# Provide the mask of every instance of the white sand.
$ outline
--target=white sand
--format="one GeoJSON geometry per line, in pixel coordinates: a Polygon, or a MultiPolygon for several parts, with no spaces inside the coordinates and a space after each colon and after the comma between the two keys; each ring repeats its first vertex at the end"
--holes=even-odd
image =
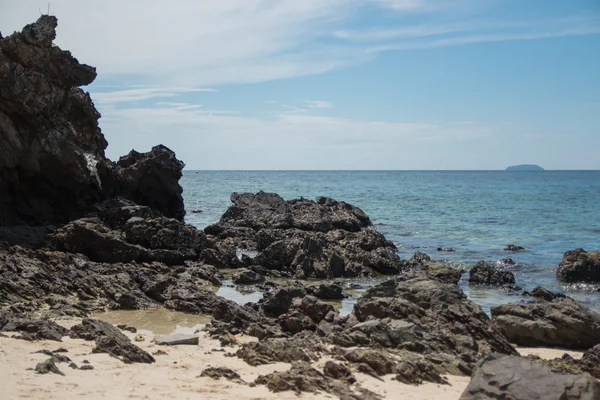
{"type": "MultiPolygon", "coordinates": [[[[0,337],[0,399],[112,399],[281,399],[336,399],[333,395],[304,393],[300,395],[290,392],[272,393],[264,386],[251,387],[223,379],[217,380],[198,376],[208,366],[226,366],[239,373],[245,382],[252,382],[258,375],[289,369],[290,364],[282,363],[253,367],[236,357],[226,357],[223,352],[211,352],[211,349],[220,349],[220,343],[199,332],[200,346],[158,346],[152,343],[153,335],[146,332],[144,342],[133,342],[151,354],[160,348],[169,355],[157,355],[155,364],[125,364],[106,354],[90,354],[95,343],[65,337],[62,343],[50,341],[29,342],[21,340],[0,337]],[[68,349],[68,353],[63,353],[81,367],[83,359],[88,360],[95,370],[73,370],[65,363],[57,363],[58,367],[66,376],[52,374],[40,375],[27,368],[35,368],[36,364],[47,359],[48,355],[31,353],[42,349],[55,350],[61,347],[68,349]]],[[[386,399],[457,399],[468,383],[469,378],[448,376],[451,386],[427,383],[419,386],[405,385],[391,379],[391,374],[382,381],[360,373],[355,373],[362,386],[380,394],[386,399]]],[[[237,348],[224,348],[233,353],[237,348]]],[[[136,335],[125,332],[131,339],[136,335]]],[[[326,360],[315,365],[318,369],[326,360]]],[[[73,325],[73,321],[60,325],[73,325]]],[[[244,341],[253,338],[243,337],[244,341]]]]}
{"type": "MultiPolygon", "coordinates": [[[[147,331],[142,334],[146,341],[134,343],[150,353],[161,349],[169,354],[155,356],[156,364],[125,364],[106,354],[90,354],[95,343],[65,337],[62,343],[50,341],[29,342],[21,340],[0,337],[0,399],[112,399],[281,399],[336,399],[333,395],[304,393],[300,395],[290,392],[272,393],[264,386],[251,387],[223,379],[217,380],[198,376],[207,366],[228,367],[239,373],[244,381],[251,382],[259,375],[289,369],[290,364],[282,363],[253,367],[236,357],[226,357],[224,352],[210,351],[214,349],[221,349],[219,342],[211,339],[204,333],[199,333],[200,346],[158,346],[152,343],[153,334],[147,331]],[[66,377],[53,374],[41,375],[27,368],[35,368],[36,364],[47,359],[48,355],[31,353],[42,349],[55,350],[61,347],[68,349],[68,353],[63,353],[80,366],[84,365],[83,360],[89,360],[94,370],[73,370],[64,363],[57,364],[66,377]]],[[[385,376],[382,381],[360,373],[354,373],[362,386],[381,395],[386,399],[445,400],[457,400],[471,379],[466,377],[447,376],[451,385],[441,385],[430,383],[415,386],[402,384],[392,379],[392,375],[385,376]]],[[[578,352],[540,348],[518,348],[522,355],[535,354],[545,358],[560,357],[566,352],[576,358],[582,355],[578,352]]],[[[323,358],[314,366],[320,370],[328,358],[323,358]]],[[[63,326],[72,326],[76,321],[60,321],[63,326]]],[[[240,341],[255,340],[249,337],[240,337],[240,341]]],[[[235,352],[236,348],[225,348],[226,352],[235,352]]],[[[123,332],[132,339],[135,335],[128,332],[123,332]]]]}

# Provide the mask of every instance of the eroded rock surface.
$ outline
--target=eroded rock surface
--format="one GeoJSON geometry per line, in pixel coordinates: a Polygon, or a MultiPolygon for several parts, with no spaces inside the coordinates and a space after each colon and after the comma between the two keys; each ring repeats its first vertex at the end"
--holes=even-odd
{"type": "Polygon", "coordinates": [[[526,358],[521,357],[493,354],[488,356],[478,363],[475,369],[470,383],[461,396],[460,400],[481,400],[508,399],[531,400],[545,399],[550,400],[578,399],[593,400],[600,398],[600,382],[592,377],[584,375],[565,375],[552,372],[549,368],[526,358]]]}
{"type": "Polygon", "coordinates": [[[0,39],[0,194],[0,225],[44,225],[69,221],[96,203],[118,196],[127,198],[141,205],[146,205],[166,216],[182,220],[184,215],[183,200],[178,182],[184,164],[175,158],[175,153],[163,146],[157,146],[147,153],[132,152],[115,163],[105,158],[106,140],[98,125],[99,115],[88,93],[78,88],[93,82],[96,77],[95,68],[81,63],[68,52],[53,45],[58,21],[54,16],[42,15],[37,22],[27,25],[22,31],[0,39]]]}
{"type": "Polygon", "coordinates": [[[586,252],[584,249],[579,248],[565,253],[556,273],[558,280],[569,283],[583,282],[596,283],[600,283],[600,253],[597,251],[586,252]]]}
{"type": "Polygon", "coordinates": [[[491,308],[491,313],[495,323],[511,342],[525,346],[557,346],[570,349],[581,350],[586,350],[600,342],[600,314],[588,309],[569,298],[563,297],[556,297],[550,301],[546,300],[550,297],[545,292],[544,299],[537,303],[507,304],[491,308]]]}
{"type": "MultiPolygon", "coordinates": [[[[232,252],[232,249],[243,248],[260,252],[255,258],[246,261],[289,276],[301,278],[310,277],[326,278],[337,277],[351,277],[374,274],[395,274],[405,265],[396,254],[396,247],[373,228],[372,223],[363,211],[347,203],[324,197],[318,197],[315,201],[304,199],[285,201],[278,194],[261,192],[257,193],[232,194],[231,199],[234,205],[229,208],[218,223],[205,228],[206,233],[217,237],[220,242],[220,252],[232,252]]],[[[219,257],[226,263],[230,256],[219,257]]]]}

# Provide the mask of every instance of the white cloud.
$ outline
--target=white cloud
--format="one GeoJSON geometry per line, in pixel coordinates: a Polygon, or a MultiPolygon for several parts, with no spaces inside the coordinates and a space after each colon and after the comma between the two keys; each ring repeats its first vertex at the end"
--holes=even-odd
{"type": "Polygon", "coordinates": [[[447,143],[479,143],[499,132],[499,128],[472,123],[395,123],[317,116],[302,112],[281,112],[264,119],[251,116],[239,115],[227,110],[215,111],[169,104],[150,107],[140,107],[121,109],[108,104],[100,110],[104,116],[100,121],[109,142],[108,155],[114,159],[134,148],[144,152],[157,143],[162,143],[172,148],[190,169],[391,169],[424,169],[439,168],[446,163],[445,168],[464,168],[470,161],[457,158],[450,154],[432,157],[435,151],[442,153],[447,143]]]}
{"type": "MultiPolygon", "coordinates": [[[[127,0],[86,1],[82,0],[53,0],[51,12],[59,18],[57,44],[75,54],[81,62],[96,66],[103,81],[116,76],[122,81],[163,87],[180,86],[204,87],[230,83],[263,81],[322,73],[368,61],[381,49],[396,50],[458,45],[475,41],[513,40],[593,33],[592,24],[598,25],[598,17],[585,25],[575,19],[570,25],[548,19],[543,26],[531,21],[521,21],[532,28],[524,32],[511,27],[511,21],[474,22],[465,10],[481,7],[481,2],[472,0],[205,0],[127,0]],[[378,6],[380,12],[393,15],[386,19],[387,28],[382,27],[381,18],[361,19],[361,9],[368,6],[378,6]],[[414,15],[414,11],[423,11],[422,25],[416,25],[402,16],[414,15]],[[357,18],[364,30],[351,29],[357,18]],[[499,26],[492,33],[486,23],[499,26]],[[409,40],[428,37],[432,38],[414,43],[409,40]],[[401,39],[401,43],[388,43],[393,39],[401,39]],[[465,38],[452,36],[464,33],[465,38]]],[[[47,0],[0,0],[0,26],[5,35],[38,18],[40,9],[46,10],[47,0]]],[[[161,97],[170,97],[165,91],[161,97]]]]}
{"type": "Polygon", "coordinates": [[[305,101],[309,108],[316,108],[320,109],[331,108],[333,107],[333,103],[327,101],[315,100],[308,100],[310,101],[305,101]]]}
{"type": "Polygon", "coordinates": [[[100,103],[122,103],[135,101],[139,101],[162,97],[174,97],[183,93],[198,92],[215,92],[215,89],[195,88],[137,88],[135,89],[127,89],[112,91],[95,91],[93,97],[95,102],[100,103]]]}

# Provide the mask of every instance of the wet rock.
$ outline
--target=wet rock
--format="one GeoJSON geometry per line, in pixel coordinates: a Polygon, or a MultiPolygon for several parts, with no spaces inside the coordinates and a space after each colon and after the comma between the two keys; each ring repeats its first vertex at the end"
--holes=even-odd
{"type": "Polygon", "coordinates": [[[542,301],[551,302],[556,299],[561,298],[567,298],[567,296],[561,293],[553,292],[540,286],[535,288],[530,292],[524,292],[524,295],[528,295],[534,297],[536,301],[542,301]]]}
{"type": "Polygon", "coordinates": [[[502,259],[500,261],[501,264],[508,265],[515,265],[518,263],[514,261],[514,260],[509,257],[502,259]]]}
{"type": "Polygon", "coordinates": [[[511,285],[515,283],[515,278],[513,273],[509,271],[499,271],[483,261],[480,261],[470,269],[469,284],[475,284],[495,286],[500,286],[511,285]]]}
{"type": "Polygon", "coordinates": [[[557,346],[570,349],[584,350],[600,343],[600,315],[568,298],[558,298],[550,302],[527,304],[507,304],[491,308],[492,317],[495,323],[510,341],[519,345],[528,346],[557,346]]]}
{"type": "Polygon", "coordinates": [[[52,373],[64,376],[66,375],[61,371],[57,367],[53,358],[50,358],[43,362],[38,363],[35,368],[35,371],[39,374],[43,374],[52,373]]]}
{"type": "Polygon", "coordinates": [[[301,286],[285,286],[275,290],[274,292],[265,294],[264,300],[262,306],[266,314],[273,317],[276,317],[287,312],[291,305],[294,298],[306,296],[306,290],[301,286]]]}
{"type": "Polygon", "coordinates": [[[337,284],[333,283],[324,283],[320,284],[313,294],[316,297],[320,299],[331,300],[340,300],[344,298],[343,290],[341,286],[337,284]]]}
{"type": "Polygon", "coordinates": [[[202,371],[200,377],[209,377],[213,379],[218,380],[221,378],[225,378],[225,379],[239,382],[243,382],[240,375],[236,372],[229,368],[225,367],[209,367],[202,371]]]}
{"type": "Polygon", "coordinates": [[[106,322],[92,319],[84,319],[81,324],[72,327],[69,334],[70,338],[77,338],[87,340],[95,340],[96,346],[92,351],[94,353],[107,353],[117,358],[126,363],[152,363],[156,360],[148,353],[135,345],[117,328],[106,322]]]}
{"type": "Polygon", "coordinates": [[[507,244],[504,249],[504,251],[513,252],[522,251],[527,249],[526,247],[512,244],[507,244]]]}
{"type": "Polygon", "coordinates": [[[596,283],[600,282],[600,253],[597,251],[586,252],[584,249],[579,248],[565,253],[556,273],[557,279],[561,281],[570,283],[581,282],[589,282],[596,283]]]}
{"type": "Polygon", "coordinates": [[[407,265],[402,272],[404,274],[417,274],[417,272],[422,271],[430,278],[445,283],[450,283],[457,284],[461,277],[461,272],[455,269],[441,263],[432,260],[430,256],[421,252],[415,252],[411,258],[407,261],[407,265]]]}
{"type": "Polygon", "coordinates": [[[199,337],[195,335],[184,334],[178,333],[164,336],[157,336],[154,340],[157,345],[167,345],[171,346],[176,345],[198,345],[199,341],[199,337]]]}
{"type": "Polygon", "coordinates": [[[455,250],[456,249],[445,247],[437,247],[437,251],[442,252],[454,252],[455,250]]]}
{"type": "Polygon", "coordinates": [[[234,273],[232,279],[234,283],[239,284],[254,284],[264,282],[265,278],[260,274],[251,270],[243,268],[239,270],[234,273]]]}
{"type": "Polygon", "coordinates": [[[590,400],[600,398],[600,382],[591,377],[583,375],[564,375],[552,372],[549,368],[522,357],[493,354],[488,356],[478,363],[473,373],[471,381],[461,396],[460,400],[491,399],[520,399],[524,400],[545,399],[583,399],[590,400]]]}

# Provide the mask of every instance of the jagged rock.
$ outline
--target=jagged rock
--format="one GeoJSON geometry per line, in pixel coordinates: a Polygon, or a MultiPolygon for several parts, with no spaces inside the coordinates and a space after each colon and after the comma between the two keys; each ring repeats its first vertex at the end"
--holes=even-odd
{"type": "Polygon", "coordinates": [[[512,244],[509,244],[505,246],[504,251],[513,252],[515,252],[524,250],[528,249],[526,247],[512,244]]]}
{"type": "Polygon", "coordinates": [[[51,320],[33,320],[15,315],[8,311],[0,310],[0,331],[5,331],[7,332],[16,331],[24,333],[21,338],[28,340],[47,340],[62,341],[62,337],[66,336],[69,331],[51,320]]]}
{"type": "Polygon", "coordinates": [[[510,341],[519,345],[528,346],[557,346],[570,349],[584,350],[600,343],[600,314],[588,309],[569,298],[557,298],[550,302],[527,304],[506,304],[491,308],[492,317],[495,323],[508,339],[510,341]]]}
{"type": "Polygon", "coordinates": [[[120,262],[151,262],[155,261],[164,262],[171,265],[182,264],[187,260],[196,259],[207,243],[204,233],[191,226],[185,225],[175,219],[163,218],[156,218],[144,219],[137,217],[131,217],[123,227],[123,231],[113,230],[98,218],[84,218],[73,221],[51,234],[50,239],[53,247],[58,250],[84,254],[94,261],[111,263],[120,262]]]}
{"type": "Polygon", "coordinates": [[[67,316],[79,313],[103,311],[107,308],[135,308],[139,309],[154,308],[161,303],[170,308],[211,314],[218,302],[214,293],[207,289],[202,289],[198,284],[220,284],[219,272],[213,267],[192,262],[186,262],[183,268],[170,267],[156,262],[151,264],[123,263],[111,264],[92,262],[82,255],[43,250],[26,250],[17,246],[11,247],[0,244],[0,304],[36,303],[30,311],[48,306],[57,311],[66,310],[67,316]]]}
{"type": "Polygon", "coordinates": [[[77,338],[87,340],[95,340],[96,346],[92,351],[94,353],[107,353],[117,358],[126,363],[152,363],[156,361],[150,354],[133,344],[128,337],[121,333],[119,329],[106,322],[92,319],[84,319],[81,324],[72,327],[69,334],[70,338],[77,338]]]}
{"type": "MultiPolygon", "coordinates": [[[[353,312],[358,321],[376,326],[353,326],[354,331],[360,330],[366,339],[384,346],[414,351],[424,354],[445,353],[473,360],[491,352],[499,352],[509,354],[516,354],[515,350],[501,333],[494,327],[489,318],[477,305],[468,299],[458,286],[422,277],[398,282],[391,280],[375,286],[365,293],[356,303],[353,312]]],[[[347,339],[351,345],[353,337],[339,333],[338,339],[347,339]]]]}
{"type": "Polygon", "coordinates": [[[554,373],[547,367],[522,357],[492,354],[480,361],[474,370],[471,381],[461,396],[460,400],[480,400],[505,399],[536,400],[540,399],[549,400],[577,399],[594,400],[600,398],[600,382],[591,377],[583,375],[565,375],[554,373]]]}
{"type": "Polygon", "coordinates": [[[362,210],[348,204],[328,198],[320,197],[315,201],[303,199],[286,201],[277,194],[261,192],[254,194],[232,194],[231,199],[234,205],[229,208],[218,223],[204,229],[207,234],[214,235],[231,249],[240,248],[258,251],[258,255],[251,260],[246,261],[265,268],[300,278],[313,277],[324,278],[361,276],[375,273],[388,274],[397,274],[403,263],[396,254],[396,247],[373,229],[371,222],[362,210]]]}
{"type": "Polygon", "coordinates": [[[338,380],[342,380],[347,382],[351,384],[357,381],[352,373],[347,367],[342,364],[334,362],[330,360],[326,362],[323,368],[323,374],[327,377],[338,380]]]}
{"type": "Polygon", "coordinates": [[[96,203],[120,196],[152,209],[168,217],[183,219],[184,211],[181,189],[178,183],[183,165],[170,150],[162,146],[154,147],[150,153],[132,153],[115,163],[105,157],[106,141],[98,125],[99,114],[88,94],[78,87],[90,84],[96,77],[95,68],[80,63],[68,51],[64,51],[51,43],[56,36],[57,18],[43,14],[37,22],[26,26],[23,30],[0,40],[0,194],[0,225],[43,225],[66,222],[82,214],[96,203]]]}
{"type": "Polygon", "coordinates": [[[258,377],[253,383],[265,385],[273,392],[292,391],[298,393],[305,392],[309,392],[313,393],[322,392],[333,394],[342,399],[352,399],[375,400],[380,399],[380,396],[363,388],[357,387],[355,392],[349,387],[348,383],[334,380],[324,375],[305,362],[294,362],[289,371],[277,372],[258,377]]]}
{"type": "Polygon", "coordinates": [[[587,282],[600,283],[600,252],[596,251],[587,252],[580,248],[579,248],[565,253],[556,273],[557,279],[561,281],[570,283],[579,282],[587,282]]]}
{"type": "Polygon", "coordinates": [[[453,252],[456,250],[452,248],[445,247],[439,246],[441,247],[437,247],[437,251],[442,252],[453,252]]]}
{"type": "Polygon", "coordinates": [[[534,288],[531,292],[524,292],[523,295],[529,295],[533,297],[537,301],[544,301],[551,302],[556,299],[561,298],[567,298],[567,296],[561,293],[551,292],[551,291],[540,286],[534,288]]]}
{"type": "Polygon", "coordinates": [[[213,379],[218,380],[223,377],[223,378],[239,382],[243,382],[240,375],[236,372],[229,368],[225,367],[209,367],[202,371],[200,377],[209,377],[213,379]]]}
{"type": "Polygon", "coordinates": [[[287,312],[291,305],[294,298],[306,296],[306,292],[303,286],[284,286],[271,293],[266,293],[262,305],[266,314],[270,316],[276,317],[287,312]]]}
{"type": "Polygon", "coordinates": [[[477,284],[495,286],[500,286],[511,285],[515,283],[515,278],[513,273],[509,271],[499,271],[483,261],[480,261],[470,269],[469,284],[477,284]]]}
{"type": "Polygon", "coordinates": [[[46,360],[46,361],[38,363],[35,368],[35,371],[39,374],[43,374],[52,373],[64,376],[66,375],[63,372],[59,370],[55,363],[55,362],[54,358],[50,358],[46,360]]]}
{"type": "Polygon", "coordinates": [[[343,290],[341,286],[337,284],[333,283],[321,283],[318,287],[314,292],[314,296],[320,299],[331,300],[340,300],[344,298],[343,290]]]}
{"type": "Polygon", "coordinates": [[[401,273],[414,273],[418,271],[423,271],[430,278],[445,283],[457,284],[461,277],[461,272],[455,269],[441,263],[433,261],[429,255],[421,252],[415,252],[412,257],[412,258],[407,261],[407,266],[401,273]]]}
{"type": "Polygon", "coordinates": [[[239,270],[234,273],[232,279],[234,283],[239,284],[254,284],[263,282],[266,279],[260,274],[251,270],[243,268],[239,270]]]}
{"type": "Polygon", "coordinates": [[[237,356],[245,361],[250,365],[254,366],[279,362],[285,362],[290,363],[294,361],[304,361],[309,362],[318,360],[318,353],[327,351],[324,346],[310,339],[292,338],[287,339],[279,338],[272,338],[254,342],[245,343],[236,353],[237,356]]]}

